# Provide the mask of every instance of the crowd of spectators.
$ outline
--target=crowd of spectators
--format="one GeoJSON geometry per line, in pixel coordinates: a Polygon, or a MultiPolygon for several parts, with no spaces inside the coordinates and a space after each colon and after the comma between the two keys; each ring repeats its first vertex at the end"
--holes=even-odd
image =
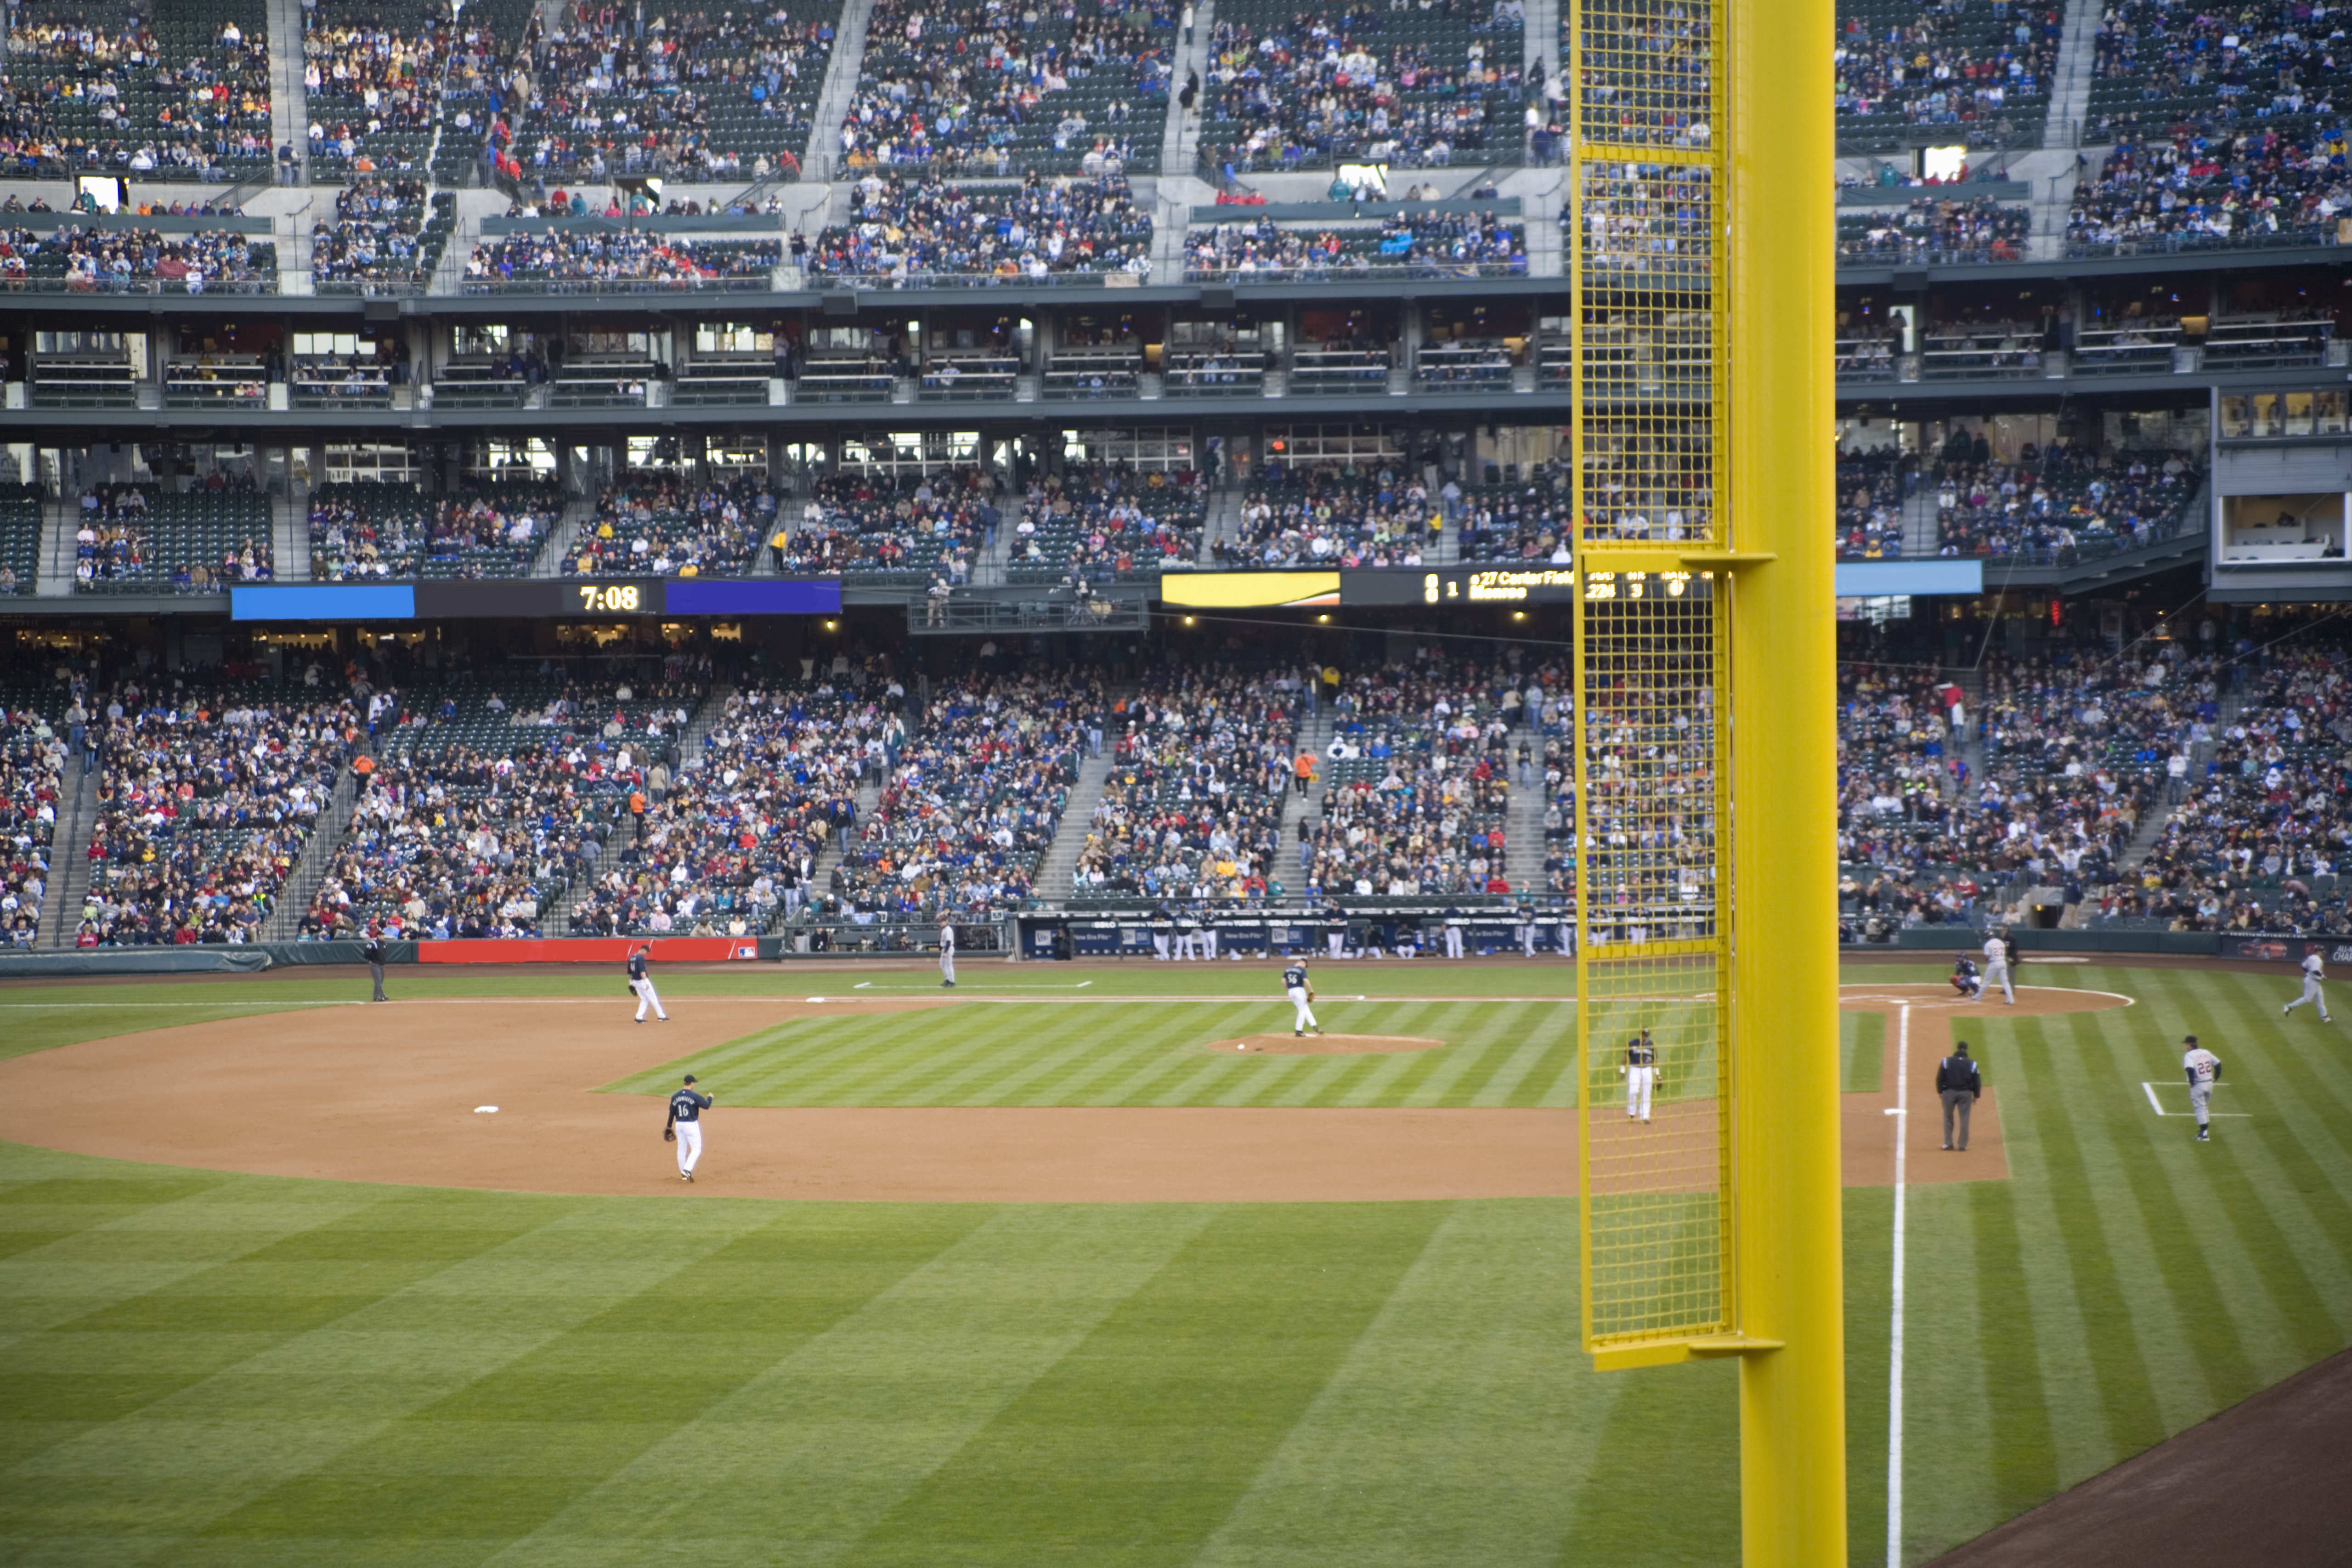
{"type": "Polygon", "coordinates": [[[1349,464],[1302,466],[1267,473],[1267,483],[1246,491],[1239,515],[1237,538],[1220,534],[1211,548],[1218,563],[1232,566],[1409,566],[1422,564],[1423,545],[1433,545],[1444,518],[1421,479],[1393,465],[1369,471],[1349,464]]]}
{"type": "Polygon", "coordinates": [[[1124,272],[1148,277],[1152,233],[1151,215],[1136,204],[1124,176],[1053,180],[1033,173],[1017,186],[966,187],[924,178],[867,173],[854,184],[850,225],[824,230],[812,253],[808,267],[816,275],[905,279],[928,275],[1018,277],[1124,272]]]}
{"type": "Polygon", "coordinates": [[[2099,912],[2109,921],[2179,930],[2308,933],[2352,931],[2344,896],[2352,867],[2352,817],[2344,762],[2352,742],[2352,685],[2347,684],[2347,652],[2339,639],[2308,639],[2257,653],[2242,643],[2231,668],[2247,672],[2241,707],[2225,725],[2208,706],[2186,748],[2186,781],[2173,787],[2180,803],[2135,877],[2107,889],[2099,912]]]}
{"type": "MultiPolygon", "coordinates": [[[[1931,667],[1841,663],[1837,681],[1839,860],[1849,868],[1880,868],[1896,874],[1900,893],[1882,887],[1877,900],[1893,900],[1888,914],[1916,910],[1923,920],[1940,890],[1933,880],[1938,841],[1964,809],[1947,789],[1958,783],[1958,727],[1968,721],[1959,689],[1931,667]],[[1924,902],[1913,905],[1908,898],[1915,891],[1924,902]]],[[[1935,921],[1957,917],[1978,891],[1974,885],[1940,908],[1935,921]]],[[[1865,873],[1854,879],[1862,886],[1873,879],[1865,873]]]]}
{"type": "Polygon", "coordinates": [[[436,261],[447,231],[431,227],[431,205],[425,181],[418,178],[361,179],[337,194],[332,223],[322,217],[313,224],[311,265],[314,280],[319,285],[357,283],[418,283],[425,280],[436,261]]]}
{"type": "Polygon", "coordinates": [[[2350,62],[2342,58],[2342,26],[2326,6],[2287,2],[2211,8],[2181,5],[2168,0],[2111,0],[2102,8],[2095,33],[2086,142],[2126,140],[2147,123],[2289,121],[2330,114],[2350,62]]]}
{"type": "Polygon", "coordinates": [[[2054,442],[2045,450],[2029,441],[2012,463],[1995,459],[1982,436],[1957,429],[1938,455],[1932,472],[1938,514],[1938,553],[1946,557],[2021,555],[2037,563],[2060,564],[2152,542],[2178,520],[2199,489],[2201,475],[2193,454],[2134,448],[2102,452],[2079,443],[2054,442]]]}
{"type": "Polygon", "coordinates": [[[471,578],[520,575],[559,520],[564,500],[557,486],[514,483],[471,486],[455,496],[432,496],[408,484],[352,483],[322,485],[311,497],[308,520],[313,578],[337,582],[422,576],[471,578]]]}
{"type": "Polygon", "coordinates": [[[1946,127],[1981,132],[1975,140],[1995,141],[2006,127],[2038,125],[2046,113],[2051,81],[2064,33],[2064,7],[2013,4],[2009,0],[1924,0],[1916,19],[1880,28],[1858,12],[1841,15],[1833,55],[1834,100],[1843,134],[1870,131],[1879,121],[1911,127],[1946,127]]]}
{"type": "MultiPolygon", "coordinates": [[[[563,750],[531,731],[503,748],[424,749],[385,755],[358,789],[345,832],[300,923],[303,940],[353,940],[369,931],[416,939],[530,937],[543,934],[542,921],[567,884],[592,870],[609,831],[614,800],[588,790],[563,750]]],[[[404,732],[430,747],[431,731],[404,732]]]]}
{"type": "Polygon", "coordinates": [[[942,8],[906,0],[879,0],[871,17],[860,75],[838,131],[844,163],[852,169],[918,165],[967,177],[1043,166],[1095,176],[1156,165],[1165,106],[1173,8],[1160,0],[1132,7],[1119,0],[1054,0],[1045,4],[985,0],[942,8]]]}
{"type": "Polygon", "coordinates": [[[789,574],[940,574],[956,586],[967,582],[976,551],[992,539],[1002,521],[994,477],[985,468],[963,467],[939,473],[898,478],[871,472],[838,474],[818,482],[797,526],[773,536],[778,568],[789,574]]]}
{"type": "Polygon", "coordinates": [[[395,6],[388,16],[381,7],[342,0],[315,0],[304,8],[303,79],[312,168],[322,173],[348,172],[362,178],[377,173],[422,172],[440,106],[448,41],[448,19],[440,4],[395,6]]]}
{"type": "Polygon", "coordinates": [[[1840,213],[1836,250],[1842,261],[1875,265],[1945,265],[2024,260],[2032,225],[2032,208],[2021,205],[2003,205],[1990,198],[1925,197],[1907,205],[1840,213]]]}
{"type": "Polygon", "coordinates": [[[562,563],[566,575],[696,576],[740,574],[748,569],[773,531],[777,510],[772,491],[746,480],[694,484],[674,471],[650,470],[624,474],[600,497],[595,516],[583,524],[577,548],[562,563]]]}
{"type": "Polygon", "coordinates": [[[47,706],[62,721],[70,711],[89,718],[79,693],[70,694],[67,710],[58,710],[52,698],[36,699],[28,690],[0,691],[0,948],[29,948],[37,935],[54,860],[56,826],[63,795],[71,731],[56,727],[41,709],[47,706]]]}
{"type": "Polygon", "coordinates": [[[217,592],[229,584],[268,582],[274,579],[273,547],[265,534],[224,541],[217,555],[203,556],[189,542],[159,537],[154,511],[173,507],[173,498],[158,496],[151,484],[116,484],[92,487],[81,495],[75,533],[75,577],[77,592],[98,591],[102,585],[152,582],[153,586],[180,594],[217,592]],[[158,574],[167,563],[171,569],[167,578],[158,574]]]}
{"type": "Polygon", "coordinates": [[[281,697],[232,686],[144,689],[133,679],[110,693],[98,733],[97,820],[87,849],[91,879],[75,939],[83,947],[240,942],[254,941],[333,791],[336,775],[359,736],[360,716],[346,697],[281,697]]]}
{"type": "Polygon", "coordinates": [[[1032,892],[1038,864],[1053,839],[1066,797],[1108,703],[1101,683],[1091,674],[1041,672],[1006,676],[980,676],[935,685],[920,725],[892,761],[875,809],[847,845],[821,900],[825,913],[856,920],[932,921],[944,914],[961,920],[1016,909],[1032,892]]]}
{"type": "Polygon", "coordinates": [[[1192,229],[1186,240],[1186,277],[1190,279],[1296,274],[1319,279],[1333,273],[1368,275],[1376,268],[1406,267],[1423,276],[1523,274],[1527,262],[1524,230],[1489,212],[1480,214],[1428,212],[1390,215],[1374,228],[1288,228],[1269,218],[1245,219],[1192,229]]]}
{"type": "Polygon", "coordinates": [[[808,897],[817,855],[857,824],[856,795],[862,776],[884,769],[904,746],[904,687],[879,668],[856,668],[842,655],[822,674],[807,659],[801,680],[764,679],[730,696],[703,745],[699,765],[683,772],[652,800],[639,843],[620,866],[606,873],[572,916],[573,930],[616,933],[756,934],[797,913],[808,897]]]}
{"type": "Polygon", "coordinates": [[[1205,483],[1196,469],[1139,474],[1118,465],[1074,463],[1033,483],[1024,499],[1007,553],[1008,567],[1016,581],[1043,570],[1082,575],[1091,582],[1116,580],[1139,570],[1156,570],[1163,561],[1194,562],[1199,554],[1205,505],[1205,483]]]}
{"type": "Polygon", "coordinates": [[[1938,672],[1919,668],[1861,668],[1841,682],[1841,860],[1848,866],[1843,893],[1863,923],[1931,924],[2007,918],[2028,888],[2055,888],[2068,920],[2087,901],[2119,885],[2126,851],[2144,820],[2209,742],[2218,711],[2218,663],[2175,642],[2158,650],[2060,647],[2032,656],[1990,655],[1984,663],[1980,708],[1938,672]],[[1982,773],[1973,774],[1958,750],[1963,726],[1981,739],[1982,773]]]}
{"type": "Polygon", "coordinates": [[[154,178],[226,177],[233,170],[268,164],[270,154],[271,115],[268,52],[265,31],[256,25],[249,34],[232,17],[206,28],[186,51],[175,50],[155,25],[134,15],[118,25],[89,21],[82,9],[59,6],[41,16],[16,15],[7,31],[8,70],[0,93],[0,165],[14,173],[54,177],[64,170],[154,178]]]}
{"type": "Polygon", "coordinates": [[[1841,560],[1899,559],[1904,550],[1904,503],[1906,492],[1905,456],[1894,447],[1839,452],[1835,467],[1837,548],[1841,560]]]}
{"type": "Polygon", "coordinates": [[[1307,897],[1507,895],[1505,817],[1507,814],[1513,730],[1526,719],[1518,677],[1505,665],[1426,657],[1414,665],[1393,664],[1345,680],[1334,699],[1334,732],[1326,758],[1327,788],[1315,826],[1301,832],[1307,897]]]}
{"type": "Polygon", "coordinates": [[[1255,900],[1283,896],[1276,855],[1306,683],[1300,677],[1215,665],[1169,668],[1146,674],[1135,697],[1115,700],[1108,716],[1114,741],[1109,774],[1074,868],[1071,893],[1076,897],[1255,900]]]}
{"type": "Polygon", "coordinates": [[[683,233],[667,236],[653,229],[556,231],[551,228],[541,234],[520,233],[485,238],[476,245],[464,273],[468,291],[480,291],[506,284],[567,286],[621,289],[692,289],[730,279],[765,281],[782,259],[781,238],[751,240],[731,235],[720,239],[683,233]]]}
{"type": "Polygon", "coordinates": [[[61,273],[63,286],[70,291],[184,291],[197,295],[210,289],[246,292],[267,290],[276,287],[277,259],[272,240],[226,229],[166,234],[149,229],[94,228],[68,224],[42,244],[29,261],[33,274],[61,273]]]}
{"type": "Polygon", "coordinates": [[[1287,17],[1272,8],[1241,7],[1241,14],[1214,17],[1203,102],[1202,150],[1235,172],[1369,161],[1402,168],[1443,167],[1455,161],[1517,162],[1522,103],[1523,13],[1505,6],[1482,11],[1463,0],[1444,0],[1410,9],[1382,8],[1360,1],[1337,11],[1304,10],[1287,17]]]}
{"type": "Polygon", "coordinates": [[[602,183],[614,174],[656,174],[695,182],[758,179],[798,171],[835,36],[838,5],[805,0],[773,0],[755,9],[641,16],[625,7],[589,4],[568,6],[565,25],[548,31],[533,58],[539,75],[529,167],[533,175],[555,181],[602,183]]]}
{"type": "Polygon", "coordinates": [[[2095,177],[2086,169],[2074,193],[2066,230],[2069,252],[2075,256],[2286,244],[2334,244],[2339,219],[2352,211],[2352,176],[2347,176],[2345,135],[2339,128],[2315,133],[2275,125],[2208,132],[2183,127],[2171,135],[2122,140],[2103,159],[2095,177]]]}

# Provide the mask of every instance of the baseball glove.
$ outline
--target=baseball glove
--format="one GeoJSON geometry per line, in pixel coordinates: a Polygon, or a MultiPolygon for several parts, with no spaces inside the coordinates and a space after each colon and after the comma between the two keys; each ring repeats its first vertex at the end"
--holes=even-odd
{"type": "Polygon", "coordinates": [[[663,1135],[665,1142],[672,1142],[676,1141],[674,1129],[666,1128],[663,1135]]]}

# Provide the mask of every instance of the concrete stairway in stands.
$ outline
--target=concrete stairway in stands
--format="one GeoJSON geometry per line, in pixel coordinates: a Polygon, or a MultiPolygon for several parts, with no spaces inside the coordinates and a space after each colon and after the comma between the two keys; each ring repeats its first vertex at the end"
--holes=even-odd
{"type": "Polygon", "coordinates": [[[90,882],[89,846],[97,809],[99,772],[82,774],[81,757],[68,757],[59,815],[53,830],[47,888],[37,938],[38,948],[58,950],[72,949],[90,882]]]}
{"type": "Polygon", "coordinates": [[[1037,897],[1056,907],[1069,898],[1075,864],[1093,831],[1095,813],[1102,798],[1113,763],[1110,734],[1107,732],[1104,754],[1084,761],[1070,789],[1054,841],[1045,853],[1033,884],[1037,897]]]}
{"type": "Polygon", "coordinates": [[[263,928],[261,941],[291,942],[298,939],[302,919],[350,829],[357,792],[357,777],[347,764],[339,771],[332,794],[280,891],[277,902],[263,928]]]}
{"type": "Polygon", "coordinates": [[[813,129],[804,165],[804,178],[812,181],[834,178],[841,162],[840,129],[855,92],[875,0],[848,0],[837,26],[827,72],[813,113],[813,129]]]}
{"type": "Polygon", "coordinates": [[[1301,844],[1321,816],[1320,802],[1328,778],[1325,756],[1335,730],[1332,710],[1324,705],[1303,724],[1296,745],[1318,759],[1318,770],[1311,795],[1301,796],[1293,785],[1285,796],[1275,868],[1268,880],[1280,880],[1294,898],[1305,896],[1306,877],[1301,865],[1301,844]]]}
{"type": "Polygon", "coordinates": [[[702,767],[705,740],[725,717],[727,702],[737,694],[737,687],[723,682],[714,686],[696,710],[677,744],[675,770],[680,773],[702,767]]]}
{"type": "Polygon", "coordinates": [[[1505,874],[1516,896],[1544,897],[1543,860],[1546,853],[1542,821],[1547,804],[1541,769],[1541,750],[1538,736],[1528,730],[1515,731],[1510,745],[1514,760],[1505,826],[1506,836],[1505,874]],[[1527,739],[1534,753],[1528,784],[1519,783],[1516,763],[1517,745],[1521,738],[1527,739]]]}

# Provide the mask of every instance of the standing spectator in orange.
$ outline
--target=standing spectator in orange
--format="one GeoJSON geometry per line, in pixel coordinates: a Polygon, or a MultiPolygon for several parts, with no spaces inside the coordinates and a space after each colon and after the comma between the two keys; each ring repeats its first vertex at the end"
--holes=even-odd
{"type": "Polygon", "coordinates": [[[1297,793],[1303,797],[1309,795],[1317,766],[1316,760],[1311,751],[1303,749],[1293,763],[1297,793]]]}

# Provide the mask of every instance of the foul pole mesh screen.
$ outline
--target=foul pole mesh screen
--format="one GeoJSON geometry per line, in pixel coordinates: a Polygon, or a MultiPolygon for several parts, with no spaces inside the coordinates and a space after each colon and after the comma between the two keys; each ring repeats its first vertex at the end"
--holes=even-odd
{"type": "Polygon", "coordinates": [[[1720,547],[1722,340],[1715,268],[1721,168],[1713,129],[1718,86],[1715,7],[1706,0],[1586,0],[1571,5],[1568,76],[1579,130],[1568,192],[1580,393],[1571,437],[1581,488],[1575,728],[1579,1029],[1584,1093],[1580,1144],[1585,1338],[1594,1350],[1724,1331],[1730,1324],[1727,962],[1729,858],[1725,710],[1729,581],[1679,558],[1720,547]]]}

